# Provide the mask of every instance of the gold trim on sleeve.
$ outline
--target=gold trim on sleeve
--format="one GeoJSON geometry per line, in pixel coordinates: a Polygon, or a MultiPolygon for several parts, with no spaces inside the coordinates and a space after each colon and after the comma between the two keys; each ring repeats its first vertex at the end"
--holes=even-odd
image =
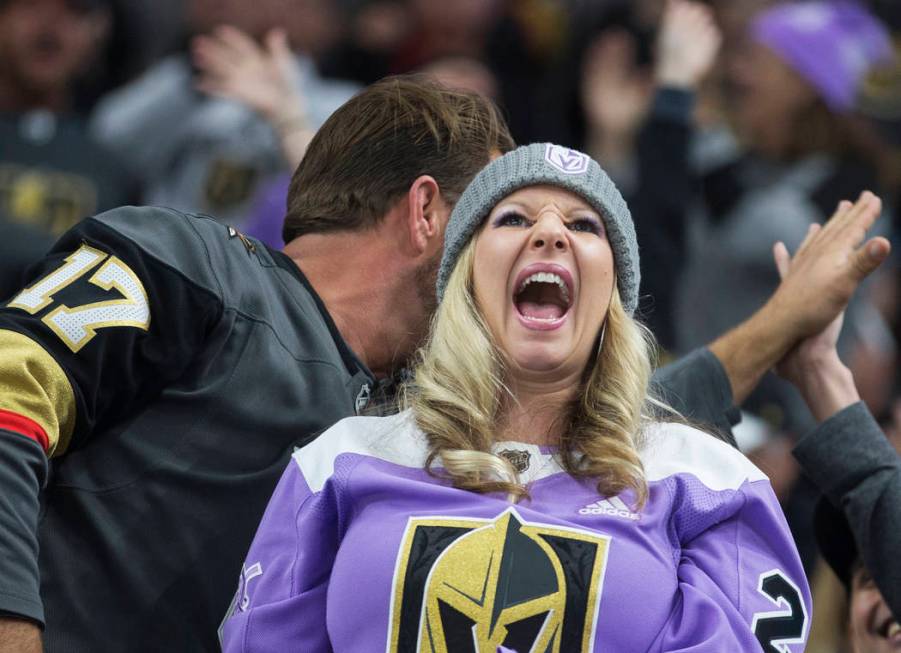
{"type": "Polygon", "coordinates": [[[76,405],[73,389],[66,374],[53,357],[31,338],[16,332],[0,329],[0,408],[27,417],[41,426],[46,433],[49,442],[48,455],[60,455],[68,447],[76,421],[76,405]]]}

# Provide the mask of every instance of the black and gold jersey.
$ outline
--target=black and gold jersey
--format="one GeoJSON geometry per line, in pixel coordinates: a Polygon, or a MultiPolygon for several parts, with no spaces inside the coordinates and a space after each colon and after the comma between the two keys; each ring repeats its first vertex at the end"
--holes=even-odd
{"type": "Polygon", "coordinates": [[[317,295],[293,261],[213,219],[156,208],[127,207],[87,219],[65,234],[34,272],[31,281],[0,310],[0,483],[15,490],[0,505],[0,610],[46,622],[45,645],[51,651],[211,650],[244,554],[267,501],[293,449],[363,404],[374,382],[371,375],[347,347],[317,295]],[[39,522],[41,601],[36,595],[35,523],[39,485],[44,484],[39,522]]]}

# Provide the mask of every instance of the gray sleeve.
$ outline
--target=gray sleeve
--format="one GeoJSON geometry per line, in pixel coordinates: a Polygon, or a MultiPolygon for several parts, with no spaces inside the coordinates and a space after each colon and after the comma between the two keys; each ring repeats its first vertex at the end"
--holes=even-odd
{"type": "Polygon", "coordinates": [[[47,461],[42,449],[36,442],[16,433],[0,430],[0,530],[3,536],[0,540],[0,614],[21,616],[43,624],[44,617],[39,587],[37,524],[39,512],[39,494],[47,475],[47,461]]]}
{"type": "Polygon", "coordinates": [[[740,421],[740,413],[734,405],[730,381],[720,361],[707,348],[699,348],[674,362],[657,370],[652,380],[652,387],[658,396],[689,420],[712,429],[725,440],[735,447],[735,442],[731,432],[731,427],[740,421]]]}
{"type": "Polygon", "coordinates": [[[884,435],[864,404],[860,401],[834,415],[801,440],[793,452],[805,472],[830,501],[845,513],[862,559],[894,615],[901,619],[901,566],[897,561],[901,546],[901,458],[884,435]]]}

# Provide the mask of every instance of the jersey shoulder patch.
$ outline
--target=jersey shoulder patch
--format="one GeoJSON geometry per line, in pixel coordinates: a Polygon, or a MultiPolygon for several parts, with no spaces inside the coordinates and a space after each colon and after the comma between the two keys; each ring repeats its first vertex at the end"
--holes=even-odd
{"type": "Polygon", "coordinates": [[[420,468],[424,466],[429,451],[425,437],[417,427],[411,411],[405,411],[396,415],[381,417],[362,416],[345,418],[324,432],[314,440],[294,453],[293,460],[299,467],[311,491],[318,493],[334,472],[336,459],[343,454],[355,454],[375,458],[405,467],[420,468]]]}
{"type": "Polygon", "coordinates": [[[656,423],[646,428],[640,453],[648,482],[659,481],[675,475],[689,475],[695,477],[710,490],[736,490],[746,482],[768,480],[765,474],[736,449],[712,435],[686,425],[673,423],[656,423]]]}

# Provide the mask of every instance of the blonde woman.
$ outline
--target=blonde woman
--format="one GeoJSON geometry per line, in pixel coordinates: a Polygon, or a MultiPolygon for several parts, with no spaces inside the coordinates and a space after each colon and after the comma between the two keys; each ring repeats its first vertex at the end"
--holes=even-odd
{"type": "Polygon", "coordinates": [[[238,592],[222,630],[225,651],[384,651],[562,653],[582,651],[803,651],[811,600],[794,545],[766,477],[733,448],[689,426],[656,420],[648,388],[651,342],[632,316],[638,298],[638,256],[631,217],[620,195],[598,164],[583,154],[550,144],[533,144],[503,155],[478,174],[460,198],[449,223],[438,280],[440,305],[405,398],[407,409],[392,417],[358,417],[344,420],[295,454],[274,495],[244,565],[238,592]]]}

